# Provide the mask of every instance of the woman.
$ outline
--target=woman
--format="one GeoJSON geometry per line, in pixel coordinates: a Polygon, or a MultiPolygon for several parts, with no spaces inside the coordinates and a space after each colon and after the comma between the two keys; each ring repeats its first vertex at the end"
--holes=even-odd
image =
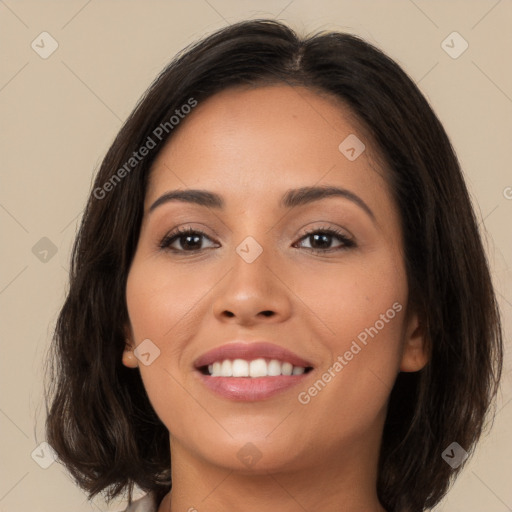
{"type": "Polygon", "coordinates": [[[70,289],[57,323],[47,425],[48,440],[79,485],[92,496],[104,491],[110,499],[128,490],[130,511],[224,510],[421,511],[438,504],[479,438],[500,378],[502,355],[500,318],[484,252],[459,164],[443,128],[422,94],[399,66],[379,50],[356,36],[332,32],[301,38],[283,24],[268,20],[241,22],[217,32],[180,53],[151,86],[117,136],[98,173],[73,250],[70,289]],[[134,484],[149,494],[131,503],[134,484]]]}

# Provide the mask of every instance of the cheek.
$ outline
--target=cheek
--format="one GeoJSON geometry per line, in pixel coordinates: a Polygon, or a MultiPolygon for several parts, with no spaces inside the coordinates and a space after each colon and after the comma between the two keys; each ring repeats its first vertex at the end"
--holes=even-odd
{"type": "Polygon", "coordinates": [[[170,269],[167,261],[136,255],[128,276],[126,290],[126,302],[135,345],[139,345],[144,340],[149,339],[154,344],[156,356],[149,365],[139,364],[139,370],[149,399],[157,414],[169,430],[181,432],[181,423],[173,411],[191,411],[200,416],[202,412],[188,393],[186,384],[183,380],[183,374],[189,369],[183,361],[188,361],[188,347],[198,328],[199,318],[207,314],[207,303],[204,299],[205,291],[212,288],[216,280],[212,279],[211,286],[204,273],[192,272],[187,267],[170,269]]]}
{"type": "Polygon", "coordinates": [[[306,414],[312,414],[318,418],[324,418],[324,426],[335,437],[343,427],[355,434],[374,424],[382,414],[399,369],[405,324],[405,306],[408,292],[405,269],[396,263],[398,257],[390,251],[377,254],[363,265],[333,266],[328,276],[316,273],[315,283],[324,285],[311,290],[304,281],[301,293],[308,294],[312,308],[322,320],[323,327],[316,332],[318,346],[322,344],[328,348],[330,359],[319,371],[316,380],[310,388],[302,389],[298,399],[305,407],[306,414]]]}
{"type": "Polygon", "coordinates": [[[173,330],[179,330],[182,334],[183,326],[187,324],[187,316],[200,302],[207,284],[204,274],[193,272],[185,265],[181,268],[173,268],[171,272],[169,266],[164,260],[157,261],[149,259],[134,260],[127,280],[126,297],[129,316],[136,343],[148,337],[157,343],[171,337],[173,330]]]}
{"type": "Polygon", "coordinates": [[[398,255],[387,247],[363,259],[356,253],[351,254],[342,263],[330,265],[318,266],[310,272],[298,272],[295,278],[294,292],[301,298],[308,307],[313,316],[322,321],[324,328],[322,332],[332,348],[343,348],[343,340],[349,340],[355,337],[361,332],[377,325],[378,330],[389,334],[391,338],[399,342],[403,319],[398,310],[405,310],[408,294],[408,289],[405,270],[398,255]]]}

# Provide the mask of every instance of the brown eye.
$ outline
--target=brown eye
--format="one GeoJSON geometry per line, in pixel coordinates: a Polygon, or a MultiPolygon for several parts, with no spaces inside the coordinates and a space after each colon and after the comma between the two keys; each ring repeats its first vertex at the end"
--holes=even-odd
{"type": "Polygon", "coordinates": [[[302,247],[315,252],[324,252],[344,250],[355,246],[355,242],[339,231],[329,228],[325,229],[317,229],[309,232],[304,235],[301,240],[309,241],[311,247],[302,247]],[[342,243],[335,247],[331,247],[331,245],[335,239],[342,243]]]}
{"type": "Polygon", "coordinates": [[[206,234],[200,231],[187,228],[183,229],[178,229],[164,237],[159,244],[160,249],[170,250],[178,252],[192,252],[199,251],[205,248],[202,244],[204,238],[210,240],[206,234]]]}

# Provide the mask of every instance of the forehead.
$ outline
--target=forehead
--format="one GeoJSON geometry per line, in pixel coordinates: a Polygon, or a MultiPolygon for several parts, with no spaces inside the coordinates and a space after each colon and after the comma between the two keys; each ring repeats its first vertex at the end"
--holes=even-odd
{"type": "Polygon", "coordinates": [[[255,88],[239,87],[227,89],[198,104],[181,123],[154,162],[147,192],[148,202],[167,189],[201,187],[246,196],[262,193],[268,199],[269,187],[277,191],[296,186],[311,186],[317,184],[336,184],[350,187],[357,191],[379,189],[385,192],[385,183],[375,157],[373,145],[364,129],[348,107],[334,97],[305,88],[280,84],[255,88]],[[365,147],[359,157],[350,159],[354,152],[343,153],[352,147],[358,152],[365,147]]]}

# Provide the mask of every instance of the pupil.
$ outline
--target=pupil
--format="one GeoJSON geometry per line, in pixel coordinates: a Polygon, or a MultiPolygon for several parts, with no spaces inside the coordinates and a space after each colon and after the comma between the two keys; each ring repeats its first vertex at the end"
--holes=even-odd
{"type": "Polygon", "coordinates": [[[323,234],[315,234],[313,235],[312,235],[315,242],[315,244],[311,244],[314,246],[322,238],[325,243],[320,242],[320,247],[327,247],[331,244],[329,243],[331,235],[323,234]]]}
{"type": "Polygon", "coordinates": [[[187,235],[183,238],[185,238],[185,244],[183,244],[183,247],[186,248],[195,248],[193,243],[197,244],[200,238],[200,236],[196,235],[187,235]],[[190,243],[189,242],[190,238],[194,240],[194,242],[190,243]]]}

